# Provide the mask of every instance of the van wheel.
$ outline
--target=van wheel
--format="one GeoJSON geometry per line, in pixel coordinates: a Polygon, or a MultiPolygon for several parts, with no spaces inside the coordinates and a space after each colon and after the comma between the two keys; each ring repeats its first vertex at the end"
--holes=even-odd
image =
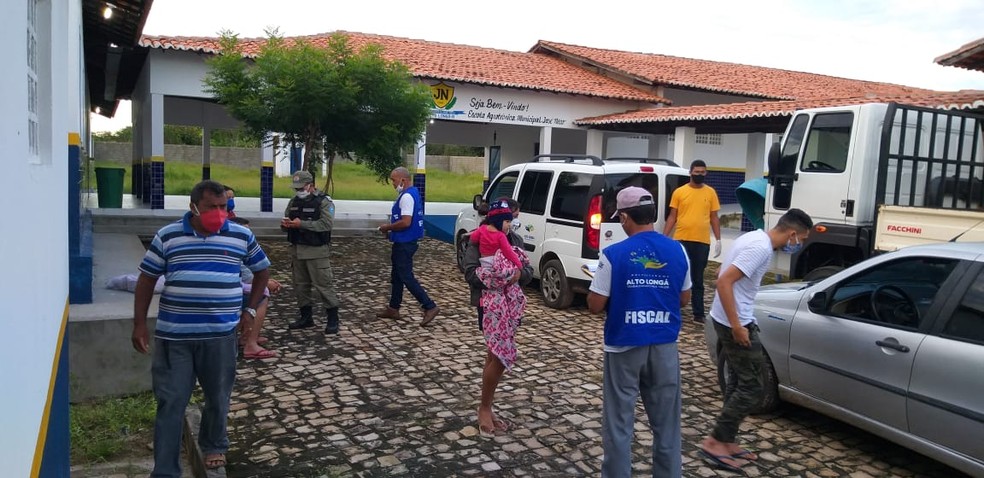
{"type": "Polygon", "coordinates": [[[573,300],[573,292],[569,287],[567,278],[560,260],[553,259],[545,263],[541,271],[540,286],[546,305],[555,309],[565,309],[569,307],[573,300]]]}
{"type": "Polygon", "coordinates": [[[464,260],[465,252],[467,248],[468,244],[468,239],[465,233],[461,232],[457,237],[456,242],[456,259],[457,265],[460,271],[464,274],[464,260]]]}
{"type": "MultiPolygon", "coordinates": [[[[769,413],[778,408],[780,402],[778,392],[778,380],[774,368],[768,355],[763,352],[763,366],[761,372],[763,384],[763,390],[762,399],[758,405],[750,412],[755,415],[769,413]]],[[[722,393],[723,401],[727,400],[728,396],[732,393],[737,382],[737,377],[735,373],[731,368],[723,351],[719,351],[717,369],[719,387],[722,393]]]]}

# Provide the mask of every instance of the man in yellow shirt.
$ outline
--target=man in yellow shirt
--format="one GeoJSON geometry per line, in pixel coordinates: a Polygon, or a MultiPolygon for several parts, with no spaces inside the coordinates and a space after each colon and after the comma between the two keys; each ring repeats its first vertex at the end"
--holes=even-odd
{"type": "Polygon", "coordinates": [[[707,171],[706,163],[701,160],[694,160],[690,166],[690,182],[674,191],[670,203],[670,211],[663,234],[669,237],[675,226],[676,230],[672,237],[683,245],[689,259],[692,284],[691,304],[694,320],[700,323],[704,322],[705,315],[704,304],[704,274],[710,251],[710,232],[714,233],[714,258],[721,254],[721,237],[718,213],[720,205],[716,192],[712,187],[704,184],[707,171]]]}

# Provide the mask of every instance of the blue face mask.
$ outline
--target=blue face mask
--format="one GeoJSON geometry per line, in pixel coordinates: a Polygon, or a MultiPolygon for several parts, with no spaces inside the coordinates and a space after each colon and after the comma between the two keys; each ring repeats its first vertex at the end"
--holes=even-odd
{"type": "Polygon", "coordinates": [[[785,253],[791,254],[795,254],[801,251],[804,245],[799,241],[798,236],[793,236],[797,238],[795,243],[791,243],[791,239],[786,245],[782,246],[781,251],[785,253]]]}
{"type": "Polygon", "coordinates": [[[232,197],[227,200],[227,210],[228,212],[232,212],[234,210],[235,206],[235,201],[232,197]]]}

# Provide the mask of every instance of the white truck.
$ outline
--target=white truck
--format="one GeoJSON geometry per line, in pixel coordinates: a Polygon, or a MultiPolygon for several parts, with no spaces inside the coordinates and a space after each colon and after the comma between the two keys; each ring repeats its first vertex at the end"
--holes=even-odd
{"type": "Polygon", "coordinates": [[[944,241],[984,241],[984,113],[935,109],[888,103],[869,103],[857,105],[800,110],[793,115],[780,144],[775,144],[769,154],[764,211],[766,229],[773,226],[789,208],[799,208],[810,214],[816,225],[801,252],[794,255],[777,254],[775,272],[810,281],[823,278],[880,252],[892,251],[909,245],[944,241]]]}

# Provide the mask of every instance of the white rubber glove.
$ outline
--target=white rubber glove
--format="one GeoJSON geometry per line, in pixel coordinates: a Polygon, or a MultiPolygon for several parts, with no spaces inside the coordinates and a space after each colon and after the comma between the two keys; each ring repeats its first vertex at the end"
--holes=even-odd
{"type": "Polygon", "coordinates": [[[721,242],[720,240],[716,240],[714,244],[714,253],[713,257],[715,258],[719,257],[722,251],[722,247],[721,242]]]}

